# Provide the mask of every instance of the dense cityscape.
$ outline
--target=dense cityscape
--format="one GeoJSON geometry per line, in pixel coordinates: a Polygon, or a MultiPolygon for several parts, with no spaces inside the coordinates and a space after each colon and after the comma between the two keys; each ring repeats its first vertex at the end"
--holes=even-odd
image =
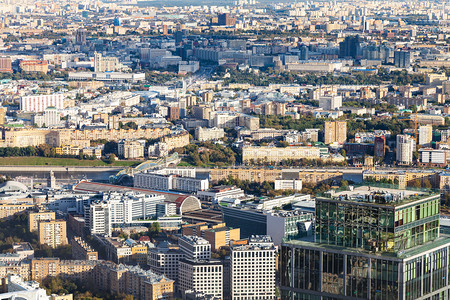
{"type": "Polygon", "coordinates": [[[97,299],[269,300],[402,299],[450,300],[450,3],[439,1],[392,1],[142,0],[0,1],[0,299],[54,300],[97,299]]]}

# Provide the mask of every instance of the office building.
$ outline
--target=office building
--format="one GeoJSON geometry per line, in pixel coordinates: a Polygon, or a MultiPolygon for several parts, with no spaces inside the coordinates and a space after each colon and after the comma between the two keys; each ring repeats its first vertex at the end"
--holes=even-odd
{"type": "Polygon", "coordinates": [[[168,246],[160,245],[156,248],[148,249],[147,262],[148,265],[152,271],[158,274],[163,274],[174,281],[178,281],[178,271],[179,261],[185,257],[185,254],[178,248],[169,248],[168,246]]]}
{"type": "Polygon", "coordinates": [[[240,232],[241,238],[247,238],[253,235],[270,235],[276,245],[280,244],[283,238],[291,236],[306,236],[311,233],[312,228],[311,223],[313,219],[313,214],[300,212],[299,210],[287,211],[269,211],[270,207],[265,209],[261,208],[256,209],[244,206],[239,207],[222,207],[224,222],[231,227],[240,228],[240,232]]]}
{"type": "Polygon", "coordinates": [[[299,239],[283,243],[281,251],[281,299],[310,299],[314,297],[320,297],[363,299],[431,299],[449,296],[449,279],[445,274],[448,268],[447,260],[450,243],[449,237],[439,237],[439,195],[404,191],[384,192],[370,192],[363,193],[344,193],[328,198],[316,198],[316,221],[315,242],[299,239]]]}
{"type": "Polygon", "coordinates": [[[231,256],[230,276],[231,298],[236,300],[253,299],[275,299],[275,276],[276,250],[269,236],[251,236],[248,245],[236,245],[231,247],[230,258],[231,256]]]}
{"type": "Polygon", "coordinates": [[[189,177],[182,177],[175,174],[166,175],[155,172],[153,173],[139,173],[134,176],[134,187],[141,188],[149,189],[166,190],[176,190],[188,192],[195,192],[200,191],[207,190],[209,186],[209,179],[200,179],[189,177]]]}
{"type": "Polygon", "coordinates": [[[397,140],[396,138],[397,143],[396,154],[396,160],[398,165],[408,165],[412,163],[413,161],[413,152],[415,148],[415,141],[411,136],[407,135],[397,135],[397,140]]]}
{"type": "Polygon", "coordinates": [[[151,222],[152,218],[155,218],[157,213],[156,209],[156,205],[164,202],[164,195],[156,194],[151,195],[138,193],[111,193],[104,196],[104,200],[93,202],[90,205],[85,207],[85,212],[86,226],[88,226],[92,234],[102,234],[110,236],[113,227],[122,227],[131,226],[135,223],[144,224],[141,222],[146,220],[151,222]]]}
{"type": "Polygon", "coordinates": [[[186,259],[187,258],[180,260],[179,265],[178,285],[181,292],[184,295],[186,291],[192,290],[203,293],[209,296],[217,297],[219,299],[223,299],[223,266],[220,260],[208,260],[186,259]]]}
{"type": "Polygon", "coordinates": [[[342,144],[346,142],[347,138],[347,122],[345,121],[326,121],[324,125],[324,143],[328,145],[328,144],[337,143],[342,144]]]}
{"type": "Polygon", "coordinates": [[[274,189],[277,190],[288,190],[301,191],[302,189],[302,181],[298,179],[291,179],[293,180],[285,179],[276,179],[274,182],[274,189]]]}
{"type": "Polygon", "coordinates": [[[195,236],[183,236],[177,241],[181,251],[185,254],[185,258],[201,260],[209,260],[211,257],[211,244],[205,239],[201,237],[195,236]]]}
{"type": "Polygon", "coordinates": [[[339,109],[342,105],[342,96],[332,95],[325,95],[319,97],[319,107],[323,109],[324,110],[334,110],[339,109]]]}
{"type": "Polygon", "coordinates": [[[48,245],[52,248],[56,248],[62,245],[67,245],[67,232],[66,221],[62,220],[52,220],[50,221],[40,221],[38,225],[38,229],[39,243],[48,245]]]}
{"type": "Polygon", "coordinates": [[[447,154],[446,150],[440,149],[422,148],[420,149],[419,150],[419,165],[424,166],[444,167],[447,166],[447,154]]]}

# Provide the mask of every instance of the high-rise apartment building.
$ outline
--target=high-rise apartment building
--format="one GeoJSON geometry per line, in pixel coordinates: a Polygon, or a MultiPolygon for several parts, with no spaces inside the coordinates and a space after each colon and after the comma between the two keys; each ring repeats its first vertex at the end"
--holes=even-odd
{"type": "Polygon", "coordinates": [[[377,157],[384,157],[385,155],[385,150],[386,140],[385,136],[375,136],[374,141],[374,156],[377,157]]]}
{"type": "Polygon", "coordinates": [[[0,57],[0,72],[12,72],[12,67],[11,58],[9,57],[0,57]]]}
{"type": "Polygon", "coordinates": [[[281,299],[408,299],[449,299],[448,256],[450,249],[450,237],[439,237],[439,194],[401,192],[369,192],[362,194],[342,194],[328,198],[316,198],[316,223],[315,242],[300,239],[287,241],[281,245],[281,299]]]}
{"type": "Polygon", "coordinates": [[[76,44],[81,45],[85,45],[86,43],[86,30],[84,29],[78,29],[76,32],[76,44]]]}
{"type": "Polygon", "coordinates": [[[231,298],[236,300],[253,299],[275,299],[275,272],[276,250],[270,236],[252,236],[249,240],[249,245],[236,245],[231,247],[230,285],[231,291],[231,298]]]}
{"type": "Polygon", "coordinates": [[[33,231],[38,230],[38,226],[39,222],[44,221],[50,221],[55,220],[55,212],[51,211],[43,211],[39,212],[30,212],[28,216],[28,228],[30,232],[33,231]]]}
{"type": "Polygon", "coordinates": [[[346,142],[347,138],[347,122],[345,121],[326,121],[324,127],[324,143],[326,144],[330,144],[336,142],[341,144],[346,142]]]}
{"type": "Polygon", "coordinates": [[[50,221],[42,221],[38,223],[39,243],[42,244],[46,244],[53,248],[56,248],[63,245],[67,244],[67,230],[66,221],[62,220],[52,220],[50,221]]]}
{"type": "Polygon", "coordinates": [[[430,144],[432,140],[433,130],[432,125],[421,125],[418,130],[419,135],[419,139],[418,144],[423,146],[424,145],[428,145],[430,144]]]}
{"type": "Polygon", "coordinates": [[[411,66],[411,53],[408,51],[395,51],[394,54],[394,65],[400,68],[407,68],[411,66]]]}
{"type": "Polygon", "coordinates": [[[412,163],[413,161],[413,152],[415,148],[415,141],[412,136],[406,135],[397,135],[397,140],[396,158],[397,164],[402,165],[408,165],[412,163]]]}

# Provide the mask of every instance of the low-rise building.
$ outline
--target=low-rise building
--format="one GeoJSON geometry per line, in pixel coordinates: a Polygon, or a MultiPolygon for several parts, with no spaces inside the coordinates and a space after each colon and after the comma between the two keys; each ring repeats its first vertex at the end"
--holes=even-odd
{"type": "Polygon", "coordinates": [[[198,236],[203,238],[209,242],[213,251],[220,249],[221,247],[230,245],[230,242],[240,240],[240,228],[233,228],[227,227],[225,223],[213,224],[208,225],[208,224],[203,222],[203,223],[184,225],[182,228],[182,234],[185,235],[198,236]]]}
{"type": "Polygon", "coordinates": [[[142,158],[144,155],[145,141],[141,140],[123,140],[118,143],[118,155],[123,158],[128,159],[142,158]]]}
{"type": "Polygon", "coordinates": [[[274,189],[277,190],[290,190],[301,191],[302,189],[302,180],[296,179],[289,180],[287,179],[276,179],[274,183],[274,189]]]}
{"type": "Polygon", "coordinates": [[[209,128],[197,127],[195,130],[195,136],[196,140],[200,141],[204,141],[217,140],[222,138],[225,136],[225,132],[223,128],[219,128],[213,127],[215,128],[209,128]]]}
{"type": "Polygon", "coordinates": [[[242,160],[244,164],[265,163],[263,162],[274,163],[278,163],[289,160],[310,159],[320,159],[322,153],[320,148],[316,147],[308,147],[298,146],[282,148],[283,147],[251,146],[247,146],[242,149],[242,160]]]}

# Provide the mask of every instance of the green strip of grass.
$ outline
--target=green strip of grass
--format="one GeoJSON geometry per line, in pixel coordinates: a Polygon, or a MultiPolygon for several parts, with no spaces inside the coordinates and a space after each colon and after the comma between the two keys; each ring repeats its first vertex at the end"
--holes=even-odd
{"type": "Polygon", "coordinates": [[[81,160],[73,158],[59,158],[37,157],[5,157],[0,159],[0,165],[28,165],[32,166],[37,165],[67,166],[96,166],[123,167],[132,166],[136,165],[140,163],[139,161],[117,161],[112,164],[106,163],[100,160],[81,160]]]}

